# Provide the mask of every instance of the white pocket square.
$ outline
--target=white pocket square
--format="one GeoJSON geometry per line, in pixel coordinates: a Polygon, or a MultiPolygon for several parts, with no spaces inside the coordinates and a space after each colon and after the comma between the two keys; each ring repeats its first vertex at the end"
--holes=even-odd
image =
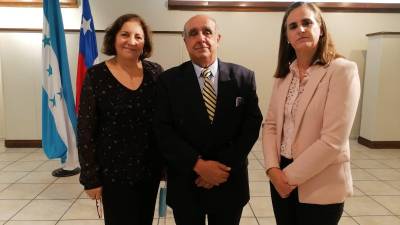
{"type": "Polygon", "coordinates": [[[235,102],[235,106],[238,107],[243,103],[244,99],[243,97],[236,97],[235,102]]]}

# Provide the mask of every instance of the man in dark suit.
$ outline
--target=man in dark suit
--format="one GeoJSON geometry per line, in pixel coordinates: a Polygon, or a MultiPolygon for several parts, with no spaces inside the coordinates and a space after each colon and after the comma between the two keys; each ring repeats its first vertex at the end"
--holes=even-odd
{"type": "Polygon", "coordinates": [[[223,62],[217,58],[217,50],[220,39],[215,20],[205,15],[198,15],[189,19],[184,26],[184,41],[191,60],[168,70],[160,76],[158,84],[158,100],[155,119],[155,129],[160,148],[167,161],[167,203],[173,210],[176,225],[205,225],[205,215],[207,215],[209,225],[239,225],[242,209],[249,200],[249,190],[247,164],[247,156],[258,137],[262,117],[258,104],[258,98],[256,92],[254,73],[239,65],[223,62]]]}

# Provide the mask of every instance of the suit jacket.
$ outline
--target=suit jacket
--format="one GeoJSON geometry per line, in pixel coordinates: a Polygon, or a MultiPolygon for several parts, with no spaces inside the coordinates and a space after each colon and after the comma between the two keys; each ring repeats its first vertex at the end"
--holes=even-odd
{"type": "Polygon", "coordinates": [[[219,69],[217,101],[216,110],[213,123],[210,124],[202,96],[200,87],[191,60],[166,71],[160,76],[158,84],[158,104],[155,119],[155,130],[160,148],[167,161],[167,202],[172,208],[179,207],[184,207],[188,204],[196,204],[208,211],[216,211],[228,207],[242,207],[249,201],[249,193],[247,163],[247,156],[258,137],[262,116],[258,104],[254,74],[253,72],[239,65],[218,61],[219,69]],[[209,190],[196,187],[195,182],[197,176],[193,170],[195,164],[199,157],[208,160],[216,160],[232,168],[228,181],[209,190]]]}
{"type": "MultiPolygon", "coordinates": [[[[304,203],[321,204],[327,204],[343,202],[346,196],[352,195],[352,179],[350,167],[350,158],[349,137],[356,112],[360,94],[360,84],[357,67],[355,63],[342,58],[338,58],[332,61],[328,66],[319,66],[310,75],[299,103],[295,119],[294,137],[292,145],[292,154],[294,162],[283,170],[291,185],[298,185],[299,201],[304,203]]],[[[293,74],[289,73],[284,79],[275,79],[273,90],[267,116],[263,125],[263,147],[266,169],[273,167],[279,167],[280,157],[280,149],[284,118],[284,105],[293,74]]]]}

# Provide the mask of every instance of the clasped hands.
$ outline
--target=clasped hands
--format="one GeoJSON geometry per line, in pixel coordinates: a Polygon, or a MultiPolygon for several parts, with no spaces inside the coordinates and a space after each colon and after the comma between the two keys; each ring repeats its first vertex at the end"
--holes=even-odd
{"type": "Polygon", "coordinates": [[[210,189],[221,184],[222,183],[226,182],[230,174],[229,171],[230,173],[231,168],[219,162],[211,160],[204,160],[200,158],[199,158],[194,167],[194,171],[199,175],[195,181],[195,184],[199,187],[210,189]]]}
{"type": "Polygon", "coordinates": [[[271,168],[267,171],[267,175],[269,176],[271,182],[279,194],[281,198],[285,198],[289,197],[290,193],[296,188],[296,186],[290,185],[286,176],[282,170],[274,167],[275,168],[271,168]]]}

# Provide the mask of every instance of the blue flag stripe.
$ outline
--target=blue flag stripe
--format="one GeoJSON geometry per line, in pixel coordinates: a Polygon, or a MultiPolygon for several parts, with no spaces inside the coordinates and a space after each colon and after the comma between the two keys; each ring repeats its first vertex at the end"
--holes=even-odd
{"type": "Polygon", "coordinates": [[[42,132],[43,148],[46,154],[50,158],[61,158],[62,161],[65,162],[67,151],[76,151],[76,117],[74,111],[74,102],[70,77],[68,61],[66,49],[65,38],[60,7],[58,0],[44,0],[43,5],[44,9],[43,36],[43,81],[42,104],[42,132]]]}

